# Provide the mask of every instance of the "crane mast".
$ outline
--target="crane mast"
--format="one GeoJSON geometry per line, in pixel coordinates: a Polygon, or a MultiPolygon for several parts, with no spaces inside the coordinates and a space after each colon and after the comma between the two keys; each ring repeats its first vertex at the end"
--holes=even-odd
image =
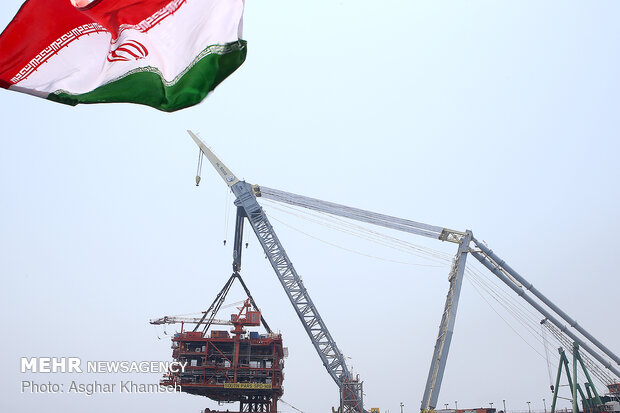
{"type": "Polygon", "coordinates": [[[460,239],[459,247],[449,275],[449,279],[450,285],[446,300],[432,359],[420,410],[427,411],[434,410],[437,405],[437,402],[449,351],[456,319],[457,310],[469,247],[472,237],[472,231],[467,231],[464,237],[460,239]]]}
{"type": "Polygon", "coordinates": [[[342,413],[364,413],[362,381],[353,377],[346,364],[345,359],[319,313],[301,279],[281,243],[261,206],[257,203],[256,194],[258,188],[238,179],[193,132],[187,131],[236,197],[235,206],[242,208],[269,261],[286,293],[296,313],[308,335],[325,368],[340,389],[340,404],[342,413]]]}

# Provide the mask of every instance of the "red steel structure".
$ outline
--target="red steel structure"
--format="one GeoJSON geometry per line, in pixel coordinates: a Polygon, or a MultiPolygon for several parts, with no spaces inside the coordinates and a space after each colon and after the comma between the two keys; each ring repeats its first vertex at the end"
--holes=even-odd
{"type": "MultiPolygon", "coordinates": [[[[208,397],[219,402],[240,402],[239,412],[277,412],[277,402],[283,393],[283,370],[285,351],[283,347],[281,334],[268,333],[260,335],[256,332],[246,332],[245,327],[262,325],[260,311],[254,310],[249,298],[240,309],[239,313],[230,315],[234,327],[230,332],[226,331],[211,330],[210,337],[198,331],[182,331],[172,338],[173,358],[176,362],[187,363],[184,372],[168,372],[161,382],[162,385],[177,386],[184,392],[208,397]]],[[[207,408],[206,412],[218,412],[207,408]]],[[[238,413],[230,410],[225,411],[231,413],[238,413]]]]}

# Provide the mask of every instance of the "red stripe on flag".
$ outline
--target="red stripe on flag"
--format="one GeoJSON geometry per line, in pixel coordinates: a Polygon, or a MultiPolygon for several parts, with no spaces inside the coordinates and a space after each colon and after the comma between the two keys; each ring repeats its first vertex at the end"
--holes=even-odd
{"type": "Polygon", "coordinates": [[[5,87],[6,84],[11,84],[10,79],[40,52],[62,36],[76,27],[91,22],[89,18],[74,8],[68,0],[28,0],[22,6],[14,18],[0,35],[0,86],[5,87]]]}
{"type": "Polygon", "coordinates": [[[113,35],[116,39],[120,25],[124,24],[131,25],[136,25],[162,8],[172,0],[97,0],[85,7],[78,9],[96,22],[107,28],[113,35]]]}
{"type": "Polygon", "coordinates": [[[75,8],[69,0],[27,0],[22,6],[14,18],[0,35],[0,87],[6,88],[12,84],[11,79],[23,68],[42,51],[72,30],[85,24],[97,23],[106,28],[111,34],[113,38],[117,37],[120,25],[134,25],[139,23],[167,5],[172,0],[98,0],[82,8],[75,8]]]}

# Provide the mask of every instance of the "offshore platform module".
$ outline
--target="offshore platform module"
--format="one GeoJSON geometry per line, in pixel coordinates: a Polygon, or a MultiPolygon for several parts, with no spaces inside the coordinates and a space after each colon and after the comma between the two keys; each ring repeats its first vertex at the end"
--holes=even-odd
{"type": "MultiPolygon", "coordinates": [[[[325,324],[257,199],[261,197],[290,205],[456,244],[458,249],[449,274],[449,287],[420,410],[427,413],[436,407],[454,328],[459,297],[468,253],[544,317],[541,324],[552,332],[567,350],[581,349],[590,355],[607,374],[604,381],[610,389],[620,388],[620,358],[587,331],[552,302],[469,231],[458,231],[341,205],[240,181],[194,133],[187,131],[200,148],[199,169],[204,154],[236,197],[237,215],[233,253],[233,275],[208,311],[199,320],[186,320],[197,324],[192,332],[181,333],[173,339],[173,357],[192,361],[192,348],[197,356],[190,369],[199,372],[184,382],[182,377],[169,377],[169,384],[180,382],[182,391],[205,395],[219,401],[240,401],[240,412],[251,411],[276,412],[276,401],[282,394],[282,357],[281,337],[275,337],[261,316],[261,321],[269,333],[263,337],[250,334],[250,343],[246,342],[242,326],[256,326],[256,315],[261,313],[240,276],[243,221],[248,220],[295,311],[328,373],[338,386],[340,398],[339,413],[366,413],[363,401],[363,382],[351,373],[340,350],[325,324]],[[207,330],[212,324],[225,323],[214,318],[233,279],[239,279],[249,298],[238,314],[232,316],[233,337],[228,337],[228,332],[214,332],[207,338],[207,330]],[[239,370],[241,361],[249,363],[264,362],[248,375],[239,370]],[[249,354],[274,354],[271,358],[261,359],[241,358],[250,345],[249,354]],[[233,363],[233,369],[219,375],[218,369],[229,369],[228,363],[233,363]],[[204,324],[203,332],[195,331],[204,324]]],[[[594,412],[609,411],[609,403],[601,398],[583,398],[583,411],[594,412]]],[[[574,413],[579,413],[578,398],[577,368],[573,366],[572,387],[575,395],[572,399],[574,413]]],[[[159,322],[172,322],[176,320],[164,318],[159,322]]],[[[575,351],[575,361],[579,358],[575,351]]]]}
{"type": "MultiPolygon", "coordinates": [[[[240,274],[243,228],[243,217],[238,213],[235,234],[233,272],[207,311],[204,312],[201,318],[167,317],[151,320],[151,324],[174,324],[181,323],[181,331],[172,337],[173,360],[186,364],[185,371],[169,371],[159,383],[165,386],[173,386],[191,394],[205,396],[220,403],[239,402],[239,412],[277,412],[277,403],[283,392],[283,377],[284,359],[287,355],[287,349],[283,345],[281,334],[273,334],[240,274]],[[239,281],[247,296],[237,314],[231,314],[230,320],[219,320],[215,318],[235,280],[239,281]],[[245,327],[258,327],[262,325],[267,333],[261,334],[257,331],[246,331],[245,327]],[[210,328],[216,325],[234,326],[231,331],[210,328]],[[193,331],[184,331],[185,324],[195,324],[193,331]]],[[[204,412],[213,412],[209,408],[204,412]]]]}
{"type": "Polygon", "coordinates": [[[175,361],[189,363],[184,372],[177,371],[167,373],[159,384],[170,386],[179,386],[184,392],[208,397],[219,402],[240,402],[240,411],[253,411],[276,412],[278,399],[282,396],[283,364],[285,353],[282,343],[282,335],[271,333],[263,334],[253,331],[247,335],[244,327],[257,326],[261,325],[261,313],[252,304],[249,297],[236,314],[232,314],[230,323],[234,326],[230,333],[226,330],[211,330],[209,335],[204,334],[208,328],[208,321],[203,331],[195,331],[200,324],[192,331],[182,331],[174,335],[172,339],[173,357],[175,361]]]}

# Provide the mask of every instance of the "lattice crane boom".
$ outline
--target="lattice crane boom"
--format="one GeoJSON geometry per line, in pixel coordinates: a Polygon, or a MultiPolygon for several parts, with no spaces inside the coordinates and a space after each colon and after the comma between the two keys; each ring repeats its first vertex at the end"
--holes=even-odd
{"type": "Polygon", "coordinates": [[[230,169],[226,167],[206,144],[192,132],[187,131],[236,197],[235,205],[242,208],[282,286],[328,373],[340,388],[341,404],[344,413],[350,412],[364,413],[362,383],[353,377],[345,361],[345,357],[341,352],[319,313],[301,279],[271,225],[265,213],[256,200],[256,187],[238,179],[230,169]]]}

